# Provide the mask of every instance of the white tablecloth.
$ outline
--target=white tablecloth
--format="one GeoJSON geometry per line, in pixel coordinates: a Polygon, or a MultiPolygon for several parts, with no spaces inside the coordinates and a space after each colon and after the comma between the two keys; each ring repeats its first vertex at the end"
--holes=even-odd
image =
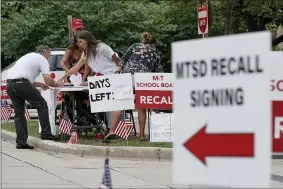
{"type": "MultiPolygon", "coordinates": [[[[57,104],[57,100],[56,99],[59,92],[59,88],[51,88],[47,90],[41,90],[41,94],[46,101],[48,106],[49,118],[51,129],[52,134],[55,135],[57,132],[57,127],[55,121],[55,113],[57,104]]],[[[39,125],[39,134],[41,131],[40,122],[39,125]]]]}

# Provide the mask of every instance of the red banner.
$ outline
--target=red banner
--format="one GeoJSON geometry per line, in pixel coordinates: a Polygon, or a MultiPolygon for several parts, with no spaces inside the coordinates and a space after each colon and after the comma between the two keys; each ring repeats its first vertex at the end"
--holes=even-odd
{"type": "Polygon", "coordinates": [[[273,147],[273,152],[283,152],[283,101],[272,101],[272,129],[273,147]]]}
{"type": "Polygon", "coordinates": [[[7,85],[1,85],[1,99],[9,99],[9,97],[7,93],[6,86],[7,85]]]}
{"type": "Polygon", "coordinates": [[[173,100],[172,97],[172,91],[163,91],[145,90],[136,90],[136,108],[147,109],[172,109],[173,100]]]}

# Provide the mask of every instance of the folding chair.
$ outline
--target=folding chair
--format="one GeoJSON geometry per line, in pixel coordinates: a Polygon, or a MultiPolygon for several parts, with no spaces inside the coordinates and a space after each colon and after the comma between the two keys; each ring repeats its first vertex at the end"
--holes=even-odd
{"type": "Polygon", "coordinates": [[[126,115],[127,114],[130,114],[130,121],[132,121],[134,128],[133,126],[134,134],[135,137],[137,133],[136,132],[135,121],[134,120],[133,111],[131,110],[125,110],[126,115]]]}

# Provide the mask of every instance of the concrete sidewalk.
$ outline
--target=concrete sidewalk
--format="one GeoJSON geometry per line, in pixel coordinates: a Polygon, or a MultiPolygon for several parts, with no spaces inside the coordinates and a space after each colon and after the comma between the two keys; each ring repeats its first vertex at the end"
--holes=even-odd
{"type": "MultiPolygon", "coordinates": [[[[57,154],[53,152],[41,152],[34,150],[16,150],[15,145],[8,142],[2,141],[2,184],[2,188],[98,188],[99,184],[101,183],[104,171],[104,158],[92,157],[87,156],[81,157],[76,155],[66,154],[57,154]]],[[[169,188],[168,184],[171,176],[170,171],[171,164],[168,162],[117,160],[110,158],[111,175],[113,188],[169,188]],[[162,180],[166,177],[166,181],[162,180]]]]}
{"type": "MultiPolygon", "coordinates": [[[[15,145],[8,142],[2,141],[2,159],[1,163],[2,177],[2,188],[98,188],[104,172],[104,158],[92,157],[87,156],[81,157],[77,155],[65,154],[57,154],[53,152],[41,152],[34,150],[16,150],[15,145]]],[[[110,164],[112,183],[113,188],[189,188],[189,186],[174,185],[172,182],[172,162],[145,161],[127,160],[122,160],[111,158],[110,160],[110,164]]],[[[270,187],[275,188],[283,188],[283,160],[273,160],[272,167],[271,183],[270,187]]],[[[203,186],[190,186],[190,188],[206,188],[203,186]]]]}

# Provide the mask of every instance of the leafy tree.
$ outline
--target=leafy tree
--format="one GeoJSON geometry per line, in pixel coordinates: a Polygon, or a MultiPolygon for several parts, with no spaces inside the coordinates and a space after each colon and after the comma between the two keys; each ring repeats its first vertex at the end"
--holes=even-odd
{"type": "MultiPolygon", "coordinates": [[[[75,18],[81,18],[84,22],[87,28],[94,36],[110,45],[115,51],[124,53],[131,44],[139,41],[140,33],[147,31],[153,34],[157,41],[157,48],[162,52],[162,62],[166,71],[170,71],[171,51],[171,43],[175,41],[191,39],[202,37],[197,34],[197,7],[204,0],[192,1],[183,0],[175,1],[149,0],[131,1],[124,0],[116,1],[74,1],[1,1],[2,13],[1,11],[2,36],[1,50],[2,67],[4,67],[24,54],[34,50],[39,44],[46,44],[52,47],[68,47],[68,37],[67,16],[71,15],[75,18]]],[[[273,28],[277,28],[283,22],[282,7],[283,1],[271,0],[232,0],[220,1],[206,0],[209,6],[208,21],[209,19],[209,36],[257,31],[273,28]]],[[[277,38],[273,40],[273,46],[283,41],[283,34],[277,38]]]]}
{"type": "Polygon", "coordinates": [[[196,4],[192,3],[167,1],[93,1],[92,3],[81,1],[47,1],[43,1],[26,4],[20,12],[13,12],[7,17],[2,17],[2,53],[8,58],[16,59],[28,52],[33,51],[39,44],[46,44],[52,47],[67,47],[67,15],[73,15],[73,18],[82,18],[88,30],[97,38],[107,43],[116,51],[123,53],[131,44],[139,41],[140,33],[146,31],[152,33],[157,39],[158,45],[158,49],[162,52],[163,58],[162,62],[167,71],[170,71],[170,61],[171,41],[180,40],[197,37],[196,12],[196,4]]]}
{"type": "MultiPolygon", "coordinates": [[[[233,18],[233,29],[236,33],[247,32],[245,31],[251,32],[260,31],[270,29],[272,29],[267,27],[273,25],[273,29],[277,29],[281,25],[283,24],[283,1],[273,0],[236,0],[232,2],[233,6],[233,10],[232,14],[233,18]],[[240,30],[237,28],[241,28],[240,30]]],[[[273,39],[272,44],[274,46],[278,45],[279,43],[283,42],[283,35],[273,39]]],[[[232,0],[227,0],[230,1],[232,0]]]]}

